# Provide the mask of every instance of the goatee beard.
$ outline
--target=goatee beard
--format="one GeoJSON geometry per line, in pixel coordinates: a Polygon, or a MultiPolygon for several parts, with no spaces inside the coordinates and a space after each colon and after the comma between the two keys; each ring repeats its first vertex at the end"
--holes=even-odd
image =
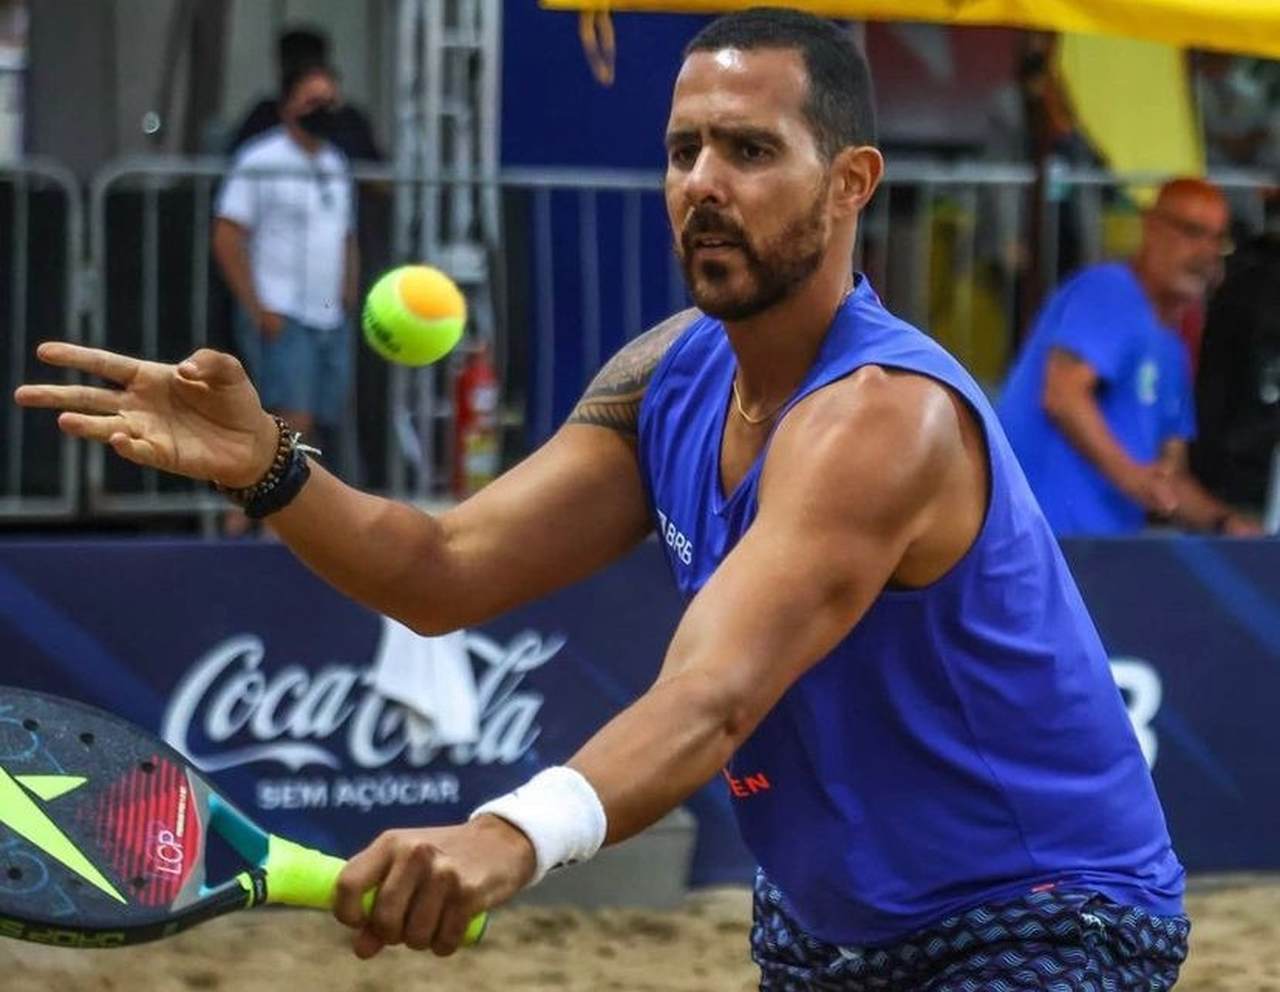
{"type": "Polygon", "coordinates": [[[826,250],[825,223],[826,186],[825,182],[808,210],[763,251],[757,251],[740,228],[711,212],[694,211],[681,235],[681,249],[677,253],[688,289],[696,306],[709,316],[725,321],[743,321],[766,311],[786,299],[819,268],[826,250]],[[719,262],[704,262],[694,267],[692,240],[699,234],[724,234],[743,255],[748,280],[753,289],[740,297],[716,291],[715,284],[725,288],[730,276],[730,268],[719,262]],[[708,282],[714,287],[708,293],[708,282]]]}

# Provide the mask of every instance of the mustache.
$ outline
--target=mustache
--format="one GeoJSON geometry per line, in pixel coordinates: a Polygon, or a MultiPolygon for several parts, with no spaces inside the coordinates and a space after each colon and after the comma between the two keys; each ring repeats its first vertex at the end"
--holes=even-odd
{"type": "Polygon", "coordinates": [[[693,238],[706,235],[719,235],[727,241],[737,242],[745,246],[749,245],[745,232],[738,224],[710,207],[695,207],[690,210],[681,233],[681,244],[686,253],[692,249],[693,238]]]}

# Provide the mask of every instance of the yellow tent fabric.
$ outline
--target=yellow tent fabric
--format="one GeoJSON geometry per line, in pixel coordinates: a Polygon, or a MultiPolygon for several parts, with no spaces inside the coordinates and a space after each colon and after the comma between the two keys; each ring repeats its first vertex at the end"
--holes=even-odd
{"type": "MultiPolygon", "coordinates": [[[[1206,48],[1280,58],[1280,0],[774,0],[788,6],[827,16],[881,20],[914,20],[973,25],[1006,25],[1071,33],[1133,37],[1186,48],[1206,48]]],[[[540,0],[545,8],[568,10],[635,10],[683,12],[718,12],[757,6],[764,0],[540,0]]]]}
{"type": "Polygon", "coordinates": [[[1081,127],[1115,172],[1203,175],[1205,164],[1183,52],[1166,45],[1132,39],[1071,35],[1062,37],[1059,47],[1059,70],[1081,127]]]}

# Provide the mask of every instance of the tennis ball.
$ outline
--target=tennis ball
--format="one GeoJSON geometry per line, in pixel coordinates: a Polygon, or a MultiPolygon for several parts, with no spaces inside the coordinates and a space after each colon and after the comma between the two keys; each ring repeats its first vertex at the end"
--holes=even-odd
{"type": "Polygon", "coordinates": [[[374,350],[389,361],[410,366],[423,366],[439,360],[453,349],[461,337],[466,319],[466,302],[457,285],[440,270],[424,265],[406,265],[387,272],[379,278],[367,295],[362,318],[364,337],[374,350]]]}

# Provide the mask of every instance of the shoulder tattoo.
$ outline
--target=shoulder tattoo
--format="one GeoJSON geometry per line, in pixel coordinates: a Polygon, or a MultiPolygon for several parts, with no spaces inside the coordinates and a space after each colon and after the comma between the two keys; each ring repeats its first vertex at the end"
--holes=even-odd
{"type": "Polygon", "coordinates": [[[672,316],[642,334],[621,348],[596,375],[565,423],[605,426],[633,439],[637,435],[639,409],[650,379],[669,347],[700,314],[696,309],[690,308],[672,316]]]}

